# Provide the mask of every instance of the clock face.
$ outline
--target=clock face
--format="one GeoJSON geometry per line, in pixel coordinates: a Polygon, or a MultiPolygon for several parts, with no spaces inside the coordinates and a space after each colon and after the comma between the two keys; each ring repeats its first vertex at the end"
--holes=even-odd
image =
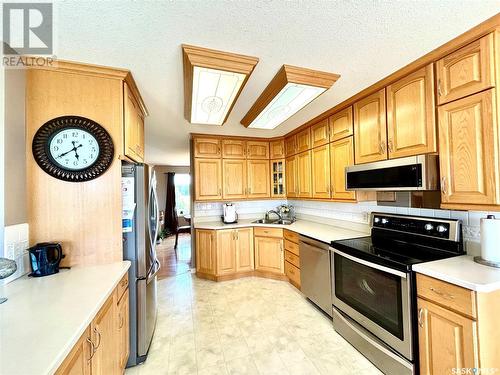
{"type": "Polygon", "coordinates": [[[53,177],[67,182],[80,182],[89,181],[102,175],[112,165],[114,158],[114,146],[112,138],[105,128],[93,120],[79,116],[72,115],[54,118],[43,124],[37,131],[33,138],[32,147],[33,156],[40,168],[53,177]]]}
{"type": "Polygon", "coordinates": [[[66,128],[53,135],[49,143],[49,152],[54,162],[61,167],[65,169],[77,171],[90,167],[97,161],[99,154],[99,145],[95,137],[85,130],[77,128],[66,128]]]}

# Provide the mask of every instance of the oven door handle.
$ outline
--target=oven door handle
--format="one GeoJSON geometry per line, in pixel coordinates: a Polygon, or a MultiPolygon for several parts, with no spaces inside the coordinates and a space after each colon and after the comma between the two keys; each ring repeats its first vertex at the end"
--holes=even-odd
{"type": "Polygon", "coordinates": [[[403,272],[392,269],[391,268],[380,265],[355,257],[333,248],[335,254],[339,254],[338,255],[343,257],[360,264],[391,274],[398,276],[405,279],[407,278],[407,274],[403,272]]]}

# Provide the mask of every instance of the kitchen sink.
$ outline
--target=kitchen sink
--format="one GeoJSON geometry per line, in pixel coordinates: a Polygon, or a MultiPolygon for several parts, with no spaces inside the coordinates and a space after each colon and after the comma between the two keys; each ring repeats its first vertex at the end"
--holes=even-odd
{"type": "Polygon", "coordinates": [[[293,223],[293,221],[289,220],[276,219],[274,220],[264,219],[260,219],[252,222],[252,223],[261,224],[287,225],[289,225],[293,223]]]}

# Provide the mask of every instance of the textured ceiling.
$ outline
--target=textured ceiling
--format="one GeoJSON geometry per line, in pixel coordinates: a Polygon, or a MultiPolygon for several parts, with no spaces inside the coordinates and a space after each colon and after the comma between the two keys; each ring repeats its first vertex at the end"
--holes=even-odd
{"type": "Polygon", "coordinates": [[[410,62],[497,13],[500,9],[500,0],[417,0],[381,1],[369,0],[347,1],[239,1],[121,1],[81,1],[56,1],[54,7],[55,53],[59,58],[131,69],[151,115],[146,120],[146,159],[148,163],[170,165],[189,165],[189,132],[255,136],[271,136],[282,135],[410,62]],[[255,56],[261,59],[223,127],[190,125],[183,117],[183,82],[181,48],[182,43],[255,56]],[[245,129],[239,122],[283,63],[341,74],[341,78],[330,90],[274,130],[245,129]]]}

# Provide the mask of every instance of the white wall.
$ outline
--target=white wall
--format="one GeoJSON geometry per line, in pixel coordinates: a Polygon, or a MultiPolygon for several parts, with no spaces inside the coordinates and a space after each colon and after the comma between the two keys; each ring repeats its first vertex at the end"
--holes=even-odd
{"type": "Polygon", "coordinates": [[[24,69],[8,69],[5,72],[5,124],[4,134],[5,142],[4,148],[5,154],[5,183],[4,187],[5,195],[5,225],[13,225],[27,223],[26,192],[26,170],[25,117],[25,78],[26,74],[24,69]]]}
{"type": "Polygon", "coordinates": [[[0,157],[0,257],[3,257],[4,251],[4,205],[4,163],[4,143],[5,137],[3,136],[4,132],[5,116],[4,117],[5,83],[5,72],[4,68],[0,68],[0,92],[2,93],[2,97],[0,101],[0,136],[0,157]]]}

